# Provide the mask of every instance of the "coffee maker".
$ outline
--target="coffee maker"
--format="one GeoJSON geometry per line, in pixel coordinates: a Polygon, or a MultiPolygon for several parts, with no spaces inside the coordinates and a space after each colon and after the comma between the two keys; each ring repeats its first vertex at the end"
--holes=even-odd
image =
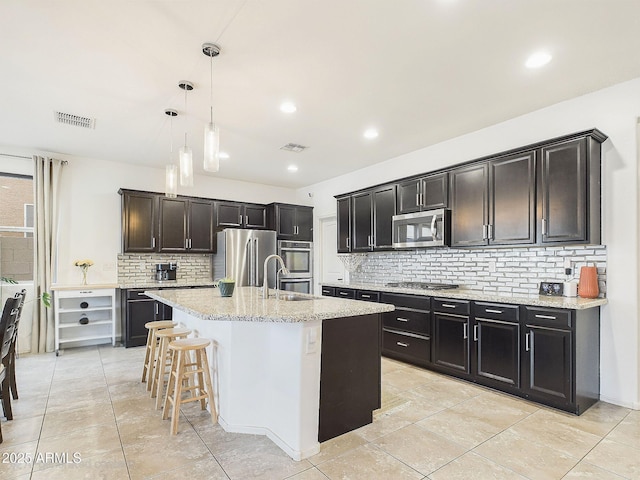
{"type": "Polygon", "coordinates": [[[177,264],[172,262],[168,263],[160,263],[156,264],[155,273],[155,281],[175,281],[177,274],[177,264]]]}

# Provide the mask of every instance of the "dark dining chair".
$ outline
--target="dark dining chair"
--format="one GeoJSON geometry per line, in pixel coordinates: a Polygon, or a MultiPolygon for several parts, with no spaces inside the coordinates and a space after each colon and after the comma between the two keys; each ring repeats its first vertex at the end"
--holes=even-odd
{"type": "Polygon", "coordinates": [[[10,383],[9,372],[7,366],[10,349],[13,340],[13,336],[23,301],[24,295],[17,294],[15,297],[8,299],[5,304],[0,322],[0,363],[3,367],[3,378],[0,384],[0,397],[4,412],[5,417],[9,420],[13,420],[11,405],[10,383]]]}
{"type": "Polygon", "coordinates": [[[26,288],[15,294],[14,298],[22,297],[16,320],[9,352],[8,357],[1,359],[7,371],[9,385],[13,399],[17,400],[18,398],[15,369],[15,365],[17,346],[18,332],[19,324],[26,297],[26,288]]]}

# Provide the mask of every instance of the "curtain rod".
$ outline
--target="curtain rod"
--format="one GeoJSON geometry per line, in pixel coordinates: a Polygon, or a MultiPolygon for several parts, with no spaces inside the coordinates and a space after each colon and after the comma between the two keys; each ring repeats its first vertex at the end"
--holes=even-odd
{"type": "Polygon", "coordinates": [[[27,159],[32,159],[32,157],[19,155],[8,154],[4,153],[0,153],[0,156],[4,156],[9,157],[27,159]]]}

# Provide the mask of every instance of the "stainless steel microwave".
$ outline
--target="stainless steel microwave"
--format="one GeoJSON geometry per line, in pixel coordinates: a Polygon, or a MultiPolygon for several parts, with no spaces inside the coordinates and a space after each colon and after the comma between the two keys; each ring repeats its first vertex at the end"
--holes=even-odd
{"type": "Polygon", "coordinates": [[[393,216],[392,220],[393,236],[393,248],[413,248],[447,246],[450,244],[450,210],[444,209],[431,210],[408,214],[393,216]]]}

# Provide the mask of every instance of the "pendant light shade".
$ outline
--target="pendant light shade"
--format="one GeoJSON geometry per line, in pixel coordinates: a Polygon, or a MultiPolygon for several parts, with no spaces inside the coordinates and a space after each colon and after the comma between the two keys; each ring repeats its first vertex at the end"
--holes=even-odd
{"type": "Polygon", "coordinates": [[[176,198],[177,194],[178,176],[178,170],[176,165],[173,160],[173,127],[172,129],[173,117],[177,117],[177,111],[172,109],[166,109],[164,113],[170,117],[170,151],[169,164],[166,165],[165,172],[165,196],[169,198],[176,198]]]}
{"type": "Polygon", "coordinates": [[[211,122],[205,125],[204,134],[204,162],[203,166],[206,171],[211,172],[219,172],[219,130],[213,122],[211,122]]]}
{"type": "Polygon", "coordinates": [[[180,186],[193,187],[193,173],[192,150],[186,144],[186,133],[185,136],[185,145],[179,149],[180,177],[180,186]]]}
{"type": "Polygon", "coordinates": [[[187,104],[187,92],[194,88],[191,82],[184,80],[179,82],[179,87],[184,90],[185,94],[185,139],[184,146],[179,149],[180,180],[180,186],[191,187],[193,186],[193,172],[192,151],[187,144],[187,124],[186,120],[187,104]]]}
{"type": "Polygon", "coordinates": [[[202,48],[203,54],[210,58],[210,122],[205,125],[204,132],[204,156],[203,167],[205,171],[214,173],[219,171],[219,130],[213,119],[213,58],[220,54],[220,47],[212,43],[203,43],[202,48]]]}

